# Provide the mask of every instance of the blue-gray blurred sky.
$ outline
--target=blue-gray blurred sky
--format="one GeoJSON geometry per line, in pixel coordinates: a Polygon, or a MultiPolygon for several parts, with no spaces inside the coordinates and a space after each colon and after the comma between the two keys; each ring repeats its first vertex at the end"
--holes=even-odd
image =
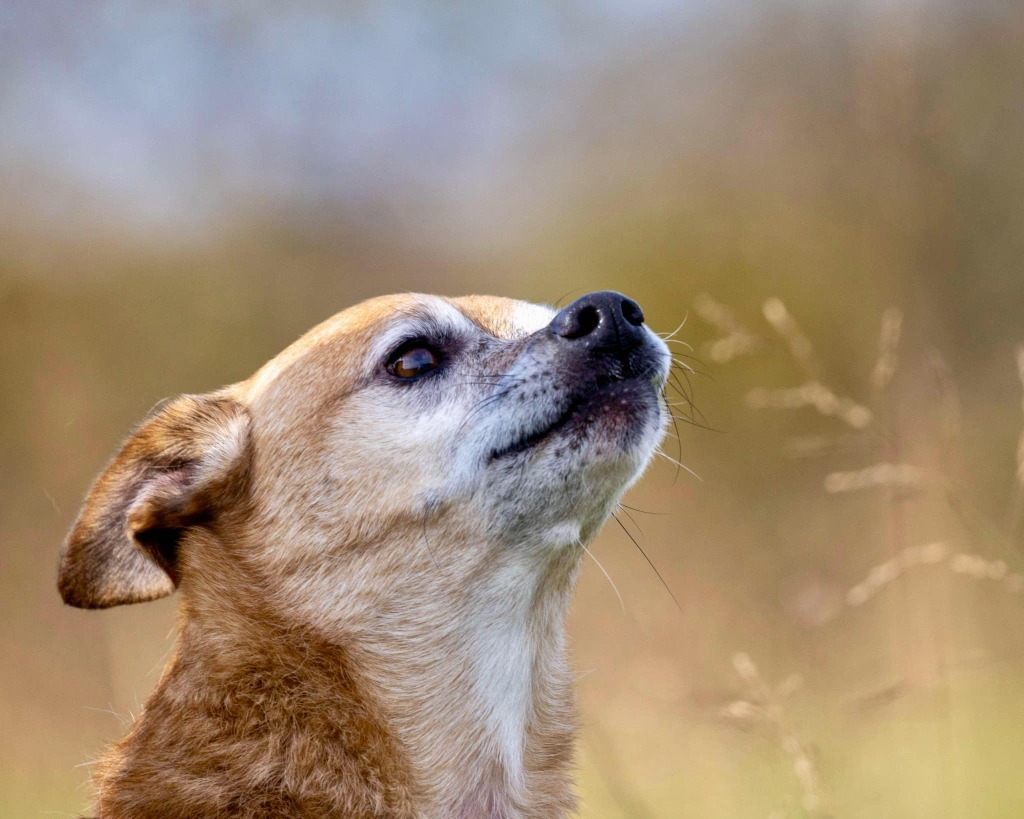
{"type": "MultiPolygon", "coordinates": [[[[688,36],[704,4],[643,0],[547,4],[442,2],[319,4],[142,3],[9,0],[0,11],[0,172],[9,180],[6,206],[81,230],[98,218],[145,230],[196,230],[232,211],[292,200],[393,201],[395,207],[421,208],[437,216],[476,220],[523,219],[527,198],[557,182],[557,161],[543,164],[547,174],[525,174],[528,156],[545,144],[571,138],[596,77],[612,62],[677,43],[692,55],[706,46],[700,37],[688,36]]],[[[620,117],[648,116],[642,101],[665,88],[623,88],[613,101],[620,117]]]]}

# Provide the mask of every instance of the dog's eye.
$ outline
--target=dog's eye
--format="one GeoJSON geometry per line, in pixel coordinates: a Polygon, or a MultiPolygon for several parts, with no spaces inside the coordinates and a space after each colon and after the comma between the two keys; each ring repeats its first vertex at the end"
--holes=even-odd
{"type": "Polygon", "coordinates": [[[390,358],[387,367],[388,372],[397,377],[405,379],[413,379],[427,374],[437,369],[441,363],[439,351],[421,342],[412,342],[399,348],[390,358]]]}

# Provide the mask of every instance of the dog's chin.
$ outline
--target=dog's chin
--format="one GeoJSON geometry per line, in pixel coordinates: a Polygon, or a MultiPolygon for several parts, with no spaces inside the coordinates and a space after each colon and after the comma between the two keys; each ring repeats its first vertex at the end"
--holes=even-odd
{"type": "Polygon", "coordinates": [[[589,541],[608,517],[621,494],[639,477],[655,451],[663,432],[665,414],[657,385],[646,379],[627,379],[602,386],[575,403],[571,412],[556,416],[557,420],[494,453],[487,466],[487,481],[496,509],[494,518],[502,537],[565,546],[580,540],[589,541]],[[568,523],[574,534],[564,536],[568,523]]]}

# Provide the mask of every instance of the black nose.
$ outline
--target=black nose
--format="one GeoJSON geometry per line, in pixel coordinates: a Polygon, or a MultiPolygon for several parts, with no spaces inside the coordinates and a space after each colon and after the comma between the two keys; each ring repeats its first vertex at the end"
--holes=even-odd
{"type": "Polygon", "coordinates": [[[639,345],[644,337],[642,327],[644,320],[643,312],[637,303],[621,294],[613,291],[602,291],[584,295],[560,311],[551,322],[549,330],[556,335],[569,340],[583,340],[590,346],[601,349],[629,349],[639,345]]]}

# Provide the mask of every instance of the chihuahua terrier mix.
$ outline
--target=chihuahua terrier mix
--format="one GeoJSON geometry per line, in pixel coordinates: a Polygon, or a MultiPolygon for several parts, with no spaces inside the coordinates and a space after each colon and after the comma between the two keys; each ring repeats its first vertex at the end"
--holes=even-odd
{"type": "Polygon", "coordinates": [[[661,442],[668,413],[662,395],[671,359],[664,342],[646,326],[639,305],[616,292],[586,294],[562,310],[482,295],[456,299],[408,294],[367,300],[316,327],[245,381],[207,395],[181,397],[154,414],[132,434],[94,484],[64,546],[59,569],[59,590],[67,604],[91,609],[152,600],[182,590],[176,650],[140,717],[98,766],[96,811],[104,819],[127,817],[560,817],[575,811],[571,772],[576,721],[564,623],[584,550],[661,442]]]}

